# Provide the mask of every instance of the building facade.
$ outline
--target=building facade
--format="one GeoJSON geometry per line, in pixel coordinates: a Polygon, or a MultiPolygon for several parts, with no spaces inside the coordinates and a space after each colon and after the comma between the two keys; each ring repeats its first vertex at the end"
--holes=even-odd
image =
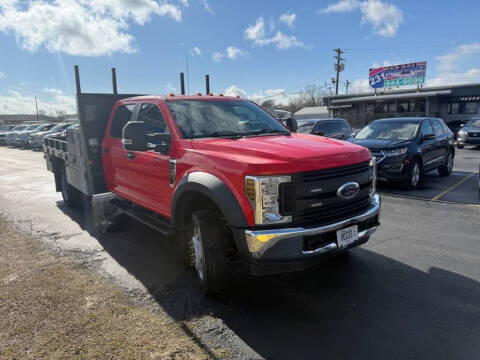
{"type": "Polygon", "coordinates": [[[395,117],[418,117],[429,116],[442,118],[447,123],[454,121],[467,121],[476,116],[480,116],[480,84],[471,84],[435,87],[426,87],[410,89],[383,91],[353,94],[328,96],[324,97],[324,104],[328,109],[331,117],[339,117],[347,119],[353,127],[360,128],[372,121],[377,119],[395,117]]]}

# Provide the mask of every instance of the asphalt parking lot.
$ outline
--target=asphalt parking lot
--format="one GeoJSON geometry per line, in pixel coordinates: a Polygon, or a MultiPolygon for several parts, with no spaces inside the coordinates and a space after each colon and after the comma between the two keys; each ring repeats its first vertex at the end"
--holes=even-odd
{"type": "MultiPolygon", "coordinates": [[[[239,277],[235,282],[231,294],[217,301],[203,299],[192,284],[192,275],[182,269],[175,237],[165,238],[139,223],[123,221],[107,231],[113,212],[108,203],[109,195],[94,197],[92,209],[85,212],[73,211],[64,205],[60,194],[54,191],[53,175],[46,171],[42,153],[16,149],[0,147],[0,212],[21,230],[33,235],[55,254],[71,256],[80,266],[92,269],[124,289],[128,296],[156,311],[162,311],[186,327],[194,340],[207,349],[221,345],[229,350],[233,358],[300,359],[322,358],[331,359],[366,359],[377,358],[400,359],[476,359],[480,351],[480,207],[460,203],[460,199],[467,196],[476,201],[479,190],[468,192],[468,179],[435,201],[412,199],[423,190],[400,197],[403,190],[383,185],[380,190],[396,196],[383,195],[381,227],[365,245],[352,251],[347,257],[330,260],[304,272],[265,277],[239,277]],[[460,190],[461,196],[453,196],[460,190]]],[[[448,180],[448,185],[443,184],[423,198],[432,198],[461,181],[455,174],[472,173],[480,160],[480,151],[465,149],[457,153],[454,175],[447,179],[433,176],[423,184],[429,192],[440,181],[448,180]]]]}
{"type": "Polygon", "coordinates": [[[453,172],[449,177],[440,177],[436,170],[425,174],[423,181],[419,188],[413,191],[404,189],[398,184],[380,182],[378,188],[379,192],[386,195],[397,196],[437,201],[460,203],[480,206],[479,181],[480,147],[469,147],[462,149],[456,149],[453,172]]]}

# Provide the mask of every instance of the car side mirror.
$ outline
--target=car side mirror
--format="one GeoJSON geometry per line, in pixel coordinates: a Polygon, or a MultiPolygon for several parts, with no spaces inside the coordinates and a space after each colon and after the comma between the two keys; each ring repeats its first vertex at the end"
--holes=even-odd
{"type": "Polygon", "coordinates": [[[316,130],[318,131],[315,131],[315,135],[323,136],[324,134],[324,132],[320,130],[316,130]]]}
{"type": "Polygon", "coordinates": [[[122,131],[122,143],[125,149],[131,151],[146,151],[145,123],[143,122],[132,121],[127,123],[124,127],[122,131]]]}
{"type": "Polygon", "coordinates": [[[287,118],[286,121],[286,127],[292,132],[296,132],[298,128],[298,124],[296,119],[294,118],[287,118]]]}
{"type": "Polygon", "coordinates": [[[430,134],[424,134],[422,137],[423,140],[430,140],[435,139],[435,135],[432,133],[428,133],[430,134]]]}
{"type": "Polygon", "coordinates": [[[170,133],[151,133],[146,135],[147,141],[146,146],[148,150],[151,150],[165,154],[168,154],[170,150],[172,140],[171,135],[170,133]],[[152,141],[154,142],[149,142],[152,141]]]}

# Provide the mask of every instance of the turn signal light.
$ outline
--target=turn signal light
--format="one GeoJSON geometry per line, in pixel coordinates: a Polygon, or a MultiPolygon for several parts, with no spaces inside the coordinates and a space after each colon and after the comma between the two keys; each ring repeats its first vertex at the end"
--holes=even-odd
{"type": "Polygon", "coordinates": [[[197,93],[197,96],[202,96],[202,93],[198,92],[200,93],[197,93]]]}
{"type": "Polygon", "coordinates": [[[224,96],[221,92],[218,96],[222,96],[220,97],[224,96]]]}
{"type": "Polygon", "coordinates": [[[212,96],[214,95],[210,92],[209,94],[208,92],[208,96],[212,96]]]}
{"type": "Polygon", "coordinates": [[[176,95],[174,93],[170,93],[169,96],[173,96],[172,97],[176,95]]]}
{"type": "Polygon", "coordinates": [[[245,189],[247,197],[252,201],[255,201],[255,181],[252,179],[247,179],[246,182],[246,187],[245,189]]]}

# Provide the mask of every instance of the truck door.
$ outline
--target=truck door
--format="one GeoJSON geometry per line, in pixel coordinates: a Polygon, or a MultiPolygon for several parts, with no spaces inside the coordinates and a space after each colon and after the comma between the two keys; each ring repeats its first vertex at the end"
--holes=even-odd
{"type": "Polygon", "coordinates": [[[108,190],[126,198],[130,198],[129,185],[129,163],[126,157],[126,152],[121,141],[122,137],[122,130],[126,123],[130,121],[136,109],[137,104],[126,104],[120,105],[115,108],[113,117],[106,131],[102,145],[102,159],[103,163],[105,180],[108,190]]]}
{"type": "Polygon", "coordinates": [[[151,103],[143,103],[138,114],[137,121],[145,122],[147,151],[141,151],[127,152],[128,165],[130,169],[130,190],[138,203],[152,210],[167,216],[170,211],[168,199],[171,191],[169,183],[170,157],[171,132],[160,109],[157,104],[151,103]]]}

